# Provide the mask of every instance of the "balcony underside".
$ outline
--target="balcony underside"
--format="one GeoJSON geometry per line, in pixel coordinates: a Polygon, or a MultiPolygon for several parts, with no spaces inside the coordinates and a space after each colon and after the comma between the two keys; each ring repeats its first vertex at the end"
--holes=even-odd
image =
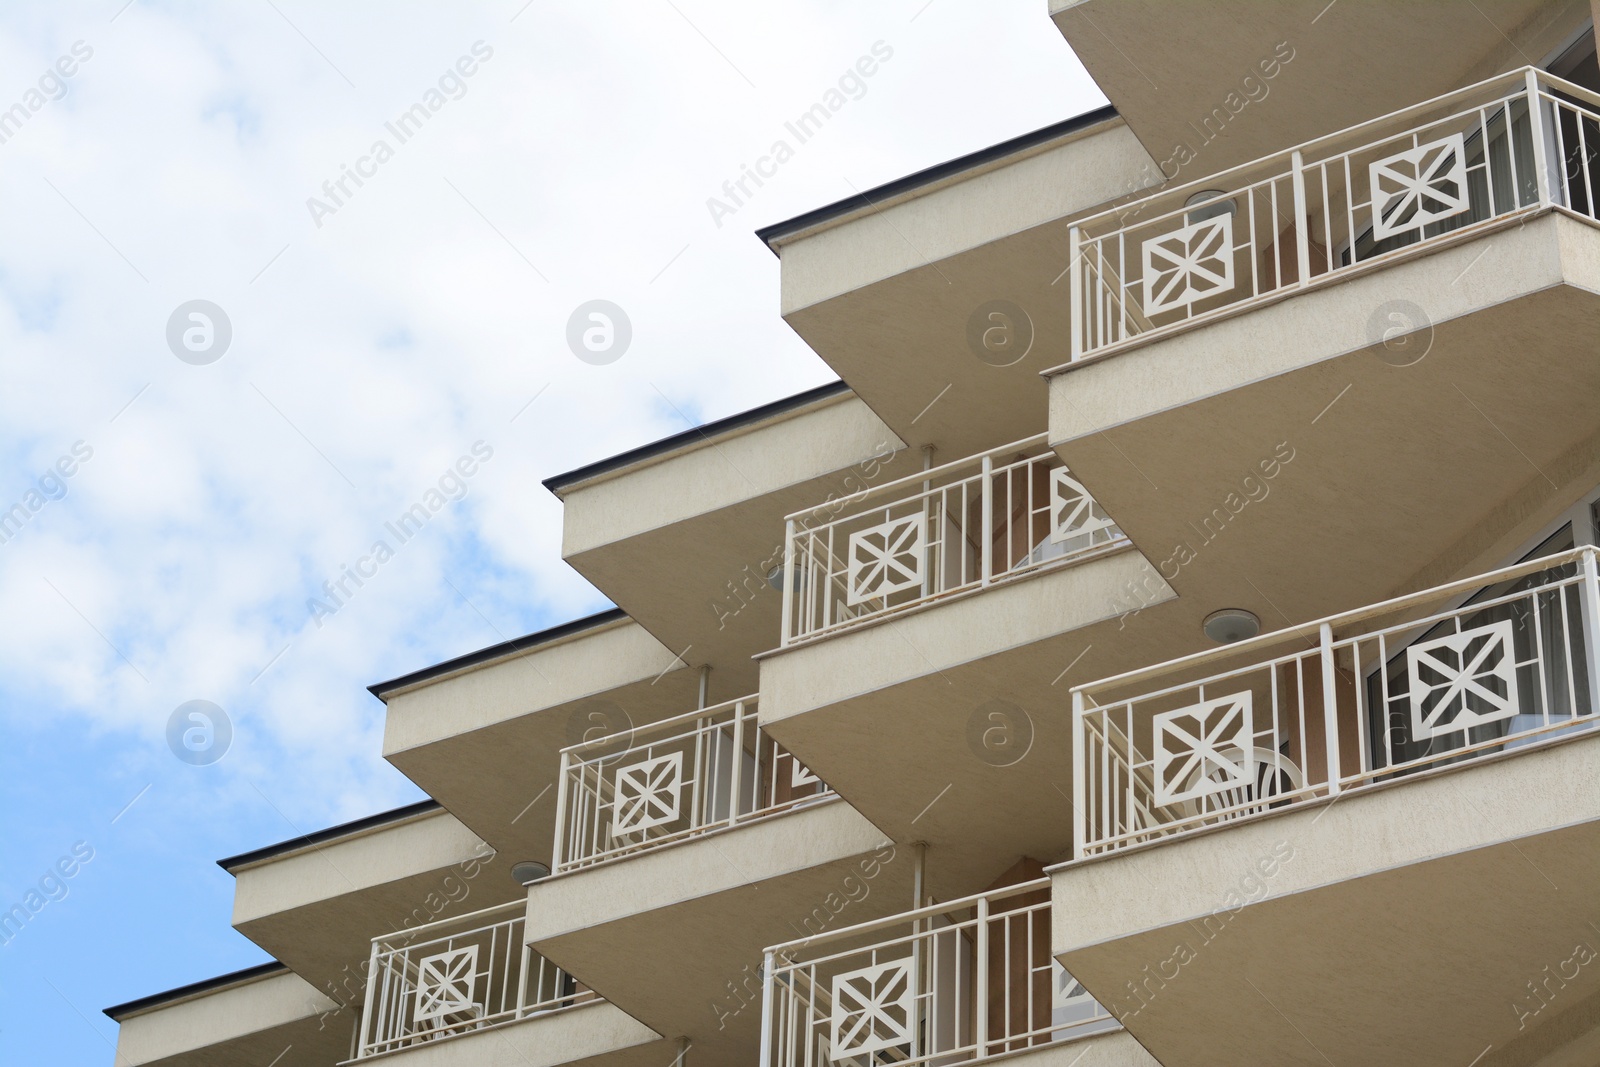
{"type": "MultiPolygon", "coordinates": [[[[529,653],[388,696],[385,732],[385,757],[506,858],[501,870],[522,859],[550,863],[560,749],[587,739],[624,731],[679,714],[695,705],[698,675],[634,622],[625,620],[529,653]]],[[[509,886],[508,876],[499,872],[493,878],[509,886]]]]}
{"type": "Polygon", "coordinates": [[[673,1063],[679,1053],[676,1043],[665,1040],[611,1004],[599,1001],[550,1014],[439,1040],[427,1041],[374,1060],[402,1067],[556,1067],[563,1064],[578,1067],[664,1067],[673,1063]]]}
{"type": "Polygon", "coordinates": [[[1495,565],[1552,514],[1600,481],[1600,439],[1594,414],[1600,392],[1600,229],[1564,215],[1547,213],[1386,267],[1075,365],[1052,379],[1052,440],[1058,453],[1178,592],[1197,638],[1157,658],[1197,650],[1200,617],[1220,607],[1248,607],[1269,627],[1306,620],[1495,565]],[[1390,348],[1371,341],[1408,318],[1421,328],[1390,348]]]}
{"type": "Polygon", "coordinates": [[[1157,1061],[1133,1038],[1125,1032],[1112,1032],[1013,1055],[1005,1061],[1015,1067],[1157,1067],[1157,1061]]]}
{"type": "Polygon", "coordinates": [[[947,899],[978,891],[1024,854],[1048,863],[1070,846],[1070,686],[1085,680],[1150,663],[1187,636],[1171,628],[1178,604],[1137,551],[1114,551],[793,646],[762,660],[762,713],[764,728],[895,840],[923,840],[932,846],[928,874],[930,891],[947,899]],[[1129,590],[1147,587],[1142,601],[1129,590]],[[1125,618],[1143,602],[1154,605],[1125,618]]]}
{"type": "Polygon", "coordinates": [[[235,870],[234,928],[340,1003],[360,1003],[372,937],[513,900],[519,892],[508,874],[509,860],[496,857],[452,816],[442,810],[348,839],[332,841],[235,870]]]}
{"type": "Polygon", "coordinates": [[[290,971],[281,972],[122,1018],[115,1059],[116,1067],[257,1067],[274,1062],[279,1067],[326,1067],[347,1057],[355,1013],[339,1010],[337,1005],[290,971]]]}
{"type": "Polygon", "coordinates": [[[1057,958],[1162,1062],[1172,1067],[1268,1062],[1276,1064],[1399,1063],[1420,1065],[1590,1063],[1600,1028],[1600,929],[1595,906],[1600,884],[1600,737],[1587,736],[1437,774],[1351,792],[1337,800],[1234,823],[1219,829],[1056,869],[1053,896],[1076,904],[1053,912],[1057,958]]]}
{"type": "Polygon", "coordinates": [[[1113,117],[994,169],[871,210],[818,232],[787,239],[781,247],[784,320],[911,446],[934,445],[940,463],[1041,431],[1045,415],[1038,371],[1067,359],[1068,307],[1061,275],[1066,262],[1071,217],[1151,183],[1153,171],[1149,158],[1124,125],[1113,117]],[[987,319],[984,309],[1001,301],[1021,311],[1026,319],[987,319]]]}
{"type": "Polygon", "coordinates": [[[1325,0],[1280,0],[1173,4],[1164,0],[1051,0],[1051,15],[1077,56],[1157,161],[1171,161],[1180,145],[1192,152],[1193,162],[1177,170],[1179,181],[1189,181],[1541,58],[1564,42],[1589,16],[1588,0],[1479,0],[1471,4],[1330,4],[1325,0]],[[1264,77],[1262,60],[1276,73],[1264,77]]]}
{"type": "Polygon", "coordinates": [[[764,947],[814,932],[903,911],[912,901],[912,858],[907,848],[892,853],[890,840],[846,804],[830,801],[536,883],[529,891],[528,941],[541,953],[608,1000],[663,1035],[691,1039],[695,1064],[747,1067],[760,1036],[760,968],[764,947]]]}
{"type": "Polygon", "coordinates": [[[716,669],[711,684],[713,703],[755,690],[756,672],[750,658],[776,643],[781,617],[780,594],[765,579],[782,561],[785,514],[908,472],[918,460],[903,452],[903,444],[857,397],[840,393],[743,431],[720,434],[651,464],[560,489],[564,510],[563,558],[633,619],[691,665],[712,664],[716,669]]]}

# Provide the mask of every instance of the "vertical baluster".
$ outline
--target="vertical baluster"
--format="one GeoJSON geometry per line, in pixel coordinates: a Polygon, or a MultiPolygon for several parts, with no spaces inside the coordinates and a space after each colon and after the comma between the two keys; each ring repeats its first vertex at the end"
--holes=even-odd
{"type": "Polygon", "coordinates": [[[1363,666],[1361,652],[1361,642],[1359,638],[1352,640],[1351,649],[1353,660],[1353,675],[1356,698],[1355,702],[1356,714],[1358,760],[1357,773],[1363,775],[1373,770],[1368,734],[1370,723],[1370,713],[1366,698],[1366,686],[1363,681],[1363,666]]]}
{"type": "Polygon", "coordinates": [[[1386,636],[1380,631],[1378,638],[1377,664],[1379,673],[1379,688],[1381,707],[1381,719],[1385,766],[1390,768],[1394,763],[1394,746],[1390,716],[1390,705],[1388,667],[1389,659],[1387,651],[1386,636]]]}
{"type": "Polygon", "coordinates": [[[1073,854],[1076,859],[1084,859],[1088,829],[1085,809],[1087,789],[1086,775],[1088,766],[1086,733],[1084,720],[1086,713],[1084,693],[1075,689],[1072,694],[1073,717],[1072,722],[1073,766],[1073,854]]]}
{"type": "MultiPolygon", "coordinates": [[[[730,793],[728,823],[732,825],[739,819],[742,796],[743,745],[746,715],[745,703],[741,700],[735,703],[732,738],[732,768],[730,774],[730,793]]],[[[759,756],[759,736],[757,742],[757,753],[759,756]]]]}
{"type": "Polygon", "coordinates": [[[564,852],[565,842],[568,836],[564,826],[568,800],[568,779],[570,772],[571,752],[563,750],[559,758],[555,822],[555,834],[553,844],[553,866],[556,871],[561,870],[566,859],[564,852]]]}
{"type": "Polygon", "coordinates": [[[1578,135],[1578,166],[1583,178],[1585,198],[1585,214],[1591,218],[1600,218],[1594,199],[1593,181],[1590,171],[1590,155],[1587,148],[1587,131],[1590,120],[1585,117],[1589,112],[1574,109],[1574,120],[1578,135]]]}
{"type": "Polygon", "coordinates": [[[371,1054],[375,1031],[374,1005],[379,972],[378,965],[380,951],[378,941],[374,940],[371,945],[361,1024],[362,1030],[361,1047],[364,1054],[371,1054]]]}
{"type": "Polygon", "coordinates": [[[1075,361],[1081,358],[1084,350],[1083,297],[1084,278],[1080,258],[1080,246],[1081,236],[1079,228],[1075,225],[1069,229],[1069,270],[1070,360],[1075,361]]]}
{"type": "Polygon", "coordinates": [[[978,585],[985,585],[994,580],[994,531],[995,525],[994,460],[985,455],[978,490],[978,498],[982,508],[982,517],[979,521],[978,540],[982,554],[978,567],[978,585]]]}
{"type": "MultiPolygon", "coordinates": [[[[833,603],[835,594],[832,587],[834,583],[828,582],[828,589],[824,592],[822,605],[823,615],[820,628],[825,630],[831,624],[833,603]]],[[[835,533],[838,525],[831,522],[827,528],[827,544],[826,557],[830,562],[829,570],[832,571],[832,562],[838,558],[836,554],[835,533]]],[[[848,569],[842,569],[840,576],[848,583],[848,569]]]]}
{"type": "Polygon", "coordinates": [[[987,897],[979,897],[976,906],[975,950],[976,954],[974,992],[974,1044],[976,1057],[981,1058],[987,1055],[988,1034],[988,1021],[991,977],[989,963],[989,901],[987,897]]]}
{"type": "MultiPolygon", "coordinates": [[[[1539,204],[1553,204],[1549,178],[1550,160],[1547,154],[1547,144],[1545,134],[1545,115],[1541,100],[1538,71],[1530,65],[1525,72],[1525,83],[1535,178],[1539,204]]],[[[1509,112],[1508,108],[1508,138],[1509,142],[1509,112]]]]}
{"type": "Polygon", "coordinates": [[[1294,222],[1297,256],[1299,285],[1304,286],[1310,281],[1310,251],[1309,216],[1305,185],[1303,155],[1297,148],[1292,154],[1292,175],[1294,222]]]}
{"type": "MultiPolygon", "coordinates": [[[[1347,153],[1341,157],[1344,174],[1346,194],[1347,234],[1350,256],[1350,266],[1355,266],[1358,260],[1357,251],[1357,240],[1359,232],[1356,227],[1355,214],[1356,189],[1352,176],[1350,164],[1350,155],[1347,153]]],[[[1378,210],[1373,189],[1369,188],[1367,193],[1369,212],[1372,225],[1376,226],[1377,212],[1378,210]]]]}
{"type": "Polygon", "coordinates": [[[1340,765],[1337,708],[1337,692],[1335,678],[1335,660],[1331,624],[1324,622],[1320,628],[1322,685],[1324,710],[1324,724],[1326,733],[1325,748],[1327,767],[1328,792],[1331,797],[1340,791],[1340,765]]]}
{"type": "Polygon", "coordinates": [[[795,557],[795,526],[793,518],[787,518],[785,522],[784,555],[782,564],[783,586],[781,593],[781,614],[782,618],[780,638],[780,643],[786,646],[792,641],[794,630],[791,613],[793,609],[793,591],[798,579],[795,557]]]}
{"type": "Polygon", "coordinates": [[[1590,546],[1583,550],[1581,563],[1582,585],[1582,619],[1584,630],[1582,639],[1578,644],[1584,657],[1588,682],[1588,706],[1581,714],[1595,715],[1600,709],[1600,568],[1596,561],[1597,548],[1590,546]]]}
{"type": "MultiPolygon", "coordinates": [[[[1547,648],[1548,643],[1540,617],[1539,604],[1540,590],[1536,587],[1528,592],[1525,602],[1532,619],[1534,640],[1533,667],[1539,684],[1541,723],[1548,726],[1551,716],[1550,655],[1547,648]]],[[[1509,652],[1513,661],[1513,672],[1516,668],[1514,645],[1509,652]]],[[[1470,735],[1463,735],[1463,743],[1470,743],[1470,735]]]]}

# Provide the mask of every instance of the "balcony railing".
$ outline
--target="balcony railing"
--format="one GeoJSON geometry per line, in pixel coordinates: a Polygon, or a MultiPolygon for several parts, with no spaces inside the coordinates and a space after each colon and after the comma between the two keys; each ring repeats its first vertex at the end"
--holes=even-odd
{"type": "Polygon", "coordinates": [[[1594,196],[1600,185],[1600,96],[1530,66],[1236,168],[1145,197],[1080,221],[1070,235],[1071,355],[1075,360],[1323,283],[1336,282],[1412,248],[1471,233],[1516,215],[1555,207],[1591,221],[1600,215],[1594,196]]]}
{"type": "Polygon", "coordinates": [[[783,644],[1051,566],[1123,539],[1117,527],[1039,435],[792,514],[786,520],[786,561],[783,586],[783,644]]]}
{"type": "Polygon", "coordinates": [[[1026,1050],[1114,1028],[1118,1025],[1053,959],[1050,949],[1050,881],[1042,879],[777,946],[766,951],[761,1067],[821,1067],[837,1063],[855,1067],[953,1065],[1026,1050]]]}
{"type": "Polygon", "coordinates": [[[522,942],[526,904],[517,902],[374,939],[356,1059],[360,1059],[513,1022],[597,999],[594,993],[578,986],[575,981],[522,942]]]}
{"type": "Polygon", "coordinates": [[[1437,770],[1596,728],[1600,652],[1600,599],[1595,548],[1580,548],[1073,689],[1075,855],[1080,858],[1262,814],[1426,770],[1437,770]]]}
{"type": "Polygon", "coordinates": [[[833,796],[831,789],[761,729],[754,695],[564,749],[561,755],[555,846],[555,872],[572,870],[693,837],[833,796]]]}

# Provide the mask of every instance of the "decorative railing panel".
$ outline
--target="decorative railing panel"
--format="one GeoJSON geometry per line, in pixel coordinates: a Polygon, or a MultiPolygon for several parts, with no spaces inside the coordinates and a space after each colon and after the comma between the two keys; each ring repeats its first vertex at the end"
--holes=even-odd
{"type": "Polygon", "coordinates": [[[754,695],[564,749],[561,756],[555,848],[555,872],[570,870],[682,840],[831,796],[830,788],[761,729],[754,695]]]}
{"type": "Polygon", "coordinates": [[[788,516],[783,594],[783,644],[1065,561],[1122,539],[1120,531],[1040,435],[788,516]]]}
{"type": "Polygon", "coordinates": [[[1600,599],[1595,548],[1582,548],[1530,561],[1482,576],[1073,689],[1075,850],[1081,857],[1262,813],[1423,770],[1441,768],[1597,726],[1600,688],[1600,599]]]}
{"type": "Polygon", "coordinates": [[[363,1058],[500,1025],[598,999],[523,942],[525,904],[518,902],[374,939],[357,1058],[363,1058]]]}
{"type": "Polygon", "coordinates": [[[1593,194],[1600,177],[1600,96],[1533,68],[1525,68],[1221,173],[1146,196],[1078,222],[1070,234],[1071,352],[1074,360],[1249,304],[1339,278],[1407,249],[1523,212],[1555,206],[1589,219],[1600,217],[1593,194]]]}
{"type": "Polygon", "coordinates": [[[762,1067],[803,1067],[956,1064],[1029,1049],[1117,1027],[1115,1020],[1053,960],[1050,950],[1050,882],[1040,880],[769,948],[765,970],[762,1067]]]}

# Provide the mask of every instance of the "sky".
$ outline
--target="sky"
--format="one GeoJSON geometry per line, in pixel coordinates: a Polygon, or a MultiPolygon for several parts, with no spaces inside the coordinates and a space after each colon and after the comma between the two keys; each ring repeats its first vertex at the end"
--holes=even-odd
{"type": "Polygon", "coordinates": [[[0,1063],[110,1064],[116,1031],[101,1008],[264,961],[266,955],[229,927],[233,883],[215,860],[421,798],[380,756],[383,709],[366,685],[608,606],[560,557],[561,508],[541,479],[836,377],[778,317],[779,266],[755,229],[1104,103],[1047,16],[1045,0],[630,0],[316,4],[306,0],[243,0],[227,4],[98,0],[80,3],[10,2],[0,9],[0,718],[0,912],[24,904],[28,921],[0,934],[0,1063]],[[844,97],[827,126],[734,200],[727,192],[805,110],[844,97]],[[401,543],[385,526],[420,503],[427,518],[401,543]]]}

